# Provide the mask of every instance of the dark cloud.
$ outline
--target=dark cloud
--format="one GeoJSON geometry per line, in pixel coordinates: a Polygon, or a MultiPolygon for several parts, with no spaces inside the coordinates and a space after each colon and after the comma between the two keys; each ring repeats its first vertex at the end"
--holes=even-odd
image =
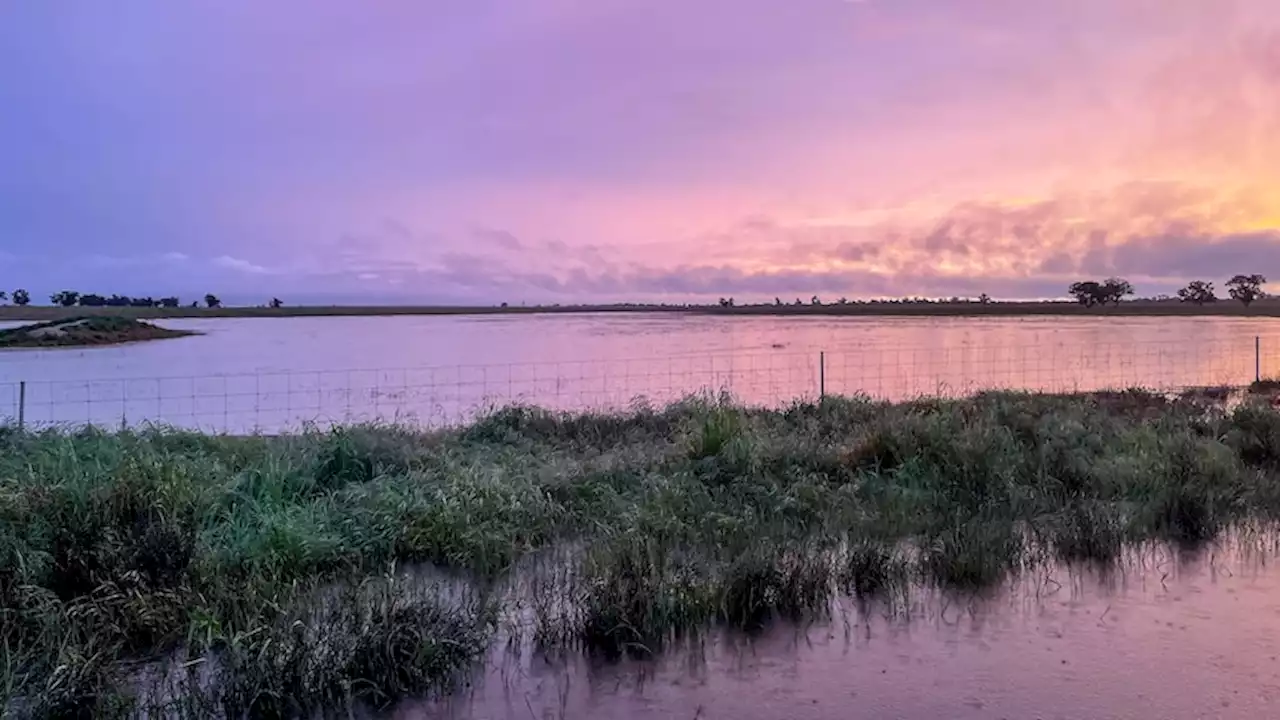
{"type": "MultiPolygon", "coordinates": [[[[723,266],[688,266],[669,270],[651,269],[620,275],[569,277],[562,286],[562,291],[569,293],[593,293],[618,297],[707,297],[729,295],[751,298],[798,295],[806,298],[813,294],[836,296],[881,297],[902,295],[903,281],[898,277],[863,271],[807,271],[793,270],[750,272],[723,266]]],[[[976,296],[983,292],[1002,297],[1042,297],[1062,295],[1063,289],[1059,280],[1039,278],[961,278],[936,275],[925,275],[913,279],[909,294],[941,297],[960,296],[976,296]]]]}
{"type": "Polygon", "coordinates": [[[1119,245],[1089,253],[1080,269],[1095,275],[1117,275],[1162,278],[1215,280],[1239,274],[1259,273],[1271,277],[1280,278],[1280,230],[1257,233],[1229,235],[1218,237],[1210,235],[1164,235],[1136,238],[1119,245]]]}

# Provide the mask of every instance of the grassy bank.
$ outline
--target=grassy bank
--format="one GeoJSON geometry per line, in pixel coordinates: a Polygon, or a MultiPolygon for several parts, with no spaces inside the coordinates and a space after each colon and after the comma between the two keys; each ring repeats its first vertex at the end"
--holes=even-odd
{"type": "Polygon", "coordinates": [[[1258,403],[1221,413],[1211,403],[1130,392],[1082,397],[995,394],[967,400],[888,405],[841,398],[767,413],[704,400],[610,416],[559,416],[524,407],[504,410],[463,429],[435,433],[371,426],[277,437],[214,437],[177,432],[1,434],[0,449],[0,692],[11,715],[101,716],[146,706],[189,716],[285,716],[444,690],[467,673],[495,637],[610,656],[650,652],[719,624],[748,631],[778,618],[822,618],[840,594],[875,602],[921,584],[974,593],[1039,564],[1061,560],[1107,565],[1130,543],[1210,541],[1229,525],[1280,515],[1280,414],[1258,403]]]}
{"type": "Polygon", "coordinates": [[[1232,317],[1280,317],[1280,299],[1263,299],[1247,307],[1237,302],[1220,302],[1202,305],[1172,301],[1134,300],[1111,306],[1087,308],[1074,302],[993,302],[986,304],[974,302],[888,302],[809,305],[742,305],[737,307],[632,304],[540,306],[287,306],[279,308],[261,307],[171,308],[0,306],[0,321],[50,321],[90,315],[114,315],[142,319],[185,318],[279,318],[312,317],[505,315],[610,313],[660,313],[735,316],[902,317],[1018,317],[1023,316],[1124,317],[1128,316],[1181,317],[1217,316],[1232,317]]]}
{"type": "Polygon", "coordinates": [[[11,348],[31,348],[76,347],[110,345],[190,336],[198,333],[160,327],[137,319],[114,316],[80,316],[0,330],[0,349],[11,348]]]}

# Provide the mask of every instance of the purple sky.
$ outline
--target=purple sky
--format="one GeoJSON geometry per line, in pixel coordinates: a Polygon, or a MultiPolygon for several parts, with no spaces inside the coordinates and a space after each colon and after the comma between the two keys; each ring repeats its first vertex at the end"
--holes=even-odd
{"type": "Polygon", "coordinates": [[[1268,0],[395,0],[372,3],[259,0],[16,0],[0,13],[0,288],[27,287],[39,298],[64,287],[101,292],[200,295],[209,290],[240,301],[549,302],[890,295],[1056,297],[1075,279],[1121,273],[1146,294],[1170,291],[1194,277],[1220,282],[1236,272],[1280,275],[1280,3],[1268,0]]]}

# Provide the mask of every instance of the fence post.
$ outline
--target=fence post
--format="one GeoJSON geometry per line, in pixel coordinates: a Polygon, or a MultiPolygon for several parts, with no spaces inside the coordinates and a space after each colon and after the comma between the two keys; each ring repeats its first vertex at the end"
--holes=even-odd
{"type": "Polygon", "coordinates": [[[1260,349],[1260,336],[1255,336],[1255,382],[1261,382],[1261,372],[1260,349]]]}
{"type": "Polygon", "coordinates": [[[820,351],[819,364],[819,396],[820,400],[825,399],[825,351],[820,351]]]}
{"type": "Polygon", "coordinates": [[[19,381],[18,424],[18,429],[20,432],[24,430],[25,422],[25,405],[26,385],[25,381],[19,381]]]}

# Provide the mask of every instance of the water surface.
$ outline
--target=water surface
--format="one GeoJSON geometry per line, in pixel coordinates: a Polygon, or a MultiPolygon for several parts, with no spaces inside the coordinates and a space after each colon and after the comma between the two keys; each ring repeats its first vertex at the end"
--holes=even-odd
{"type": "Polygon", "coordinates": [[[672,653],[656,662],[605,664],[574,655],[554,660],[492,661],[485,677],[444,703],[409,703],[389,715],[396,718],[595,718],[625,720],[716,718],[739,720],[882,718],[1045,719],[1154,718],[1176,720],[1199,718],[1264,718],[1280,716],[1280,579],[1265,553],[1234,548],[1199,551],[1149,550],[1125,571],[1102,576],[1092,571],[1063,569],[1027,577],[987,598],[959,597],[933,592],[916,597],[908,608],[848,609],[848,617],[806,628],[777,628],[758,638],[724,634],[690,651],[672,653]]]}
{"type": "Polygon", "coordinates": [[[1258,372],[1280,371],[1280,318],[1189,318],[953,318],[730,317],[639,313],[633,314],[516,316],[257,318],[162,321],[167,325],[206,333],[197,337],[92,349],[0,351],[0,415],[17,416],[21,382],[26,382],[25,420],[34,423],[96,423],[114,425],[152,421],[217,430],[242,431],[296,427],[300,422],[411,418],[430,425],[464,421],[487,406],[518,401],[565,409],[620,408],[639,398],[660,404],[699,391],[728,391],[747,403],[776,404],[826,393],[863,394],[892,399],[1000,388],[1071,391],[1138,386],[1162,388],[1249,383],[1258,372]]]}

